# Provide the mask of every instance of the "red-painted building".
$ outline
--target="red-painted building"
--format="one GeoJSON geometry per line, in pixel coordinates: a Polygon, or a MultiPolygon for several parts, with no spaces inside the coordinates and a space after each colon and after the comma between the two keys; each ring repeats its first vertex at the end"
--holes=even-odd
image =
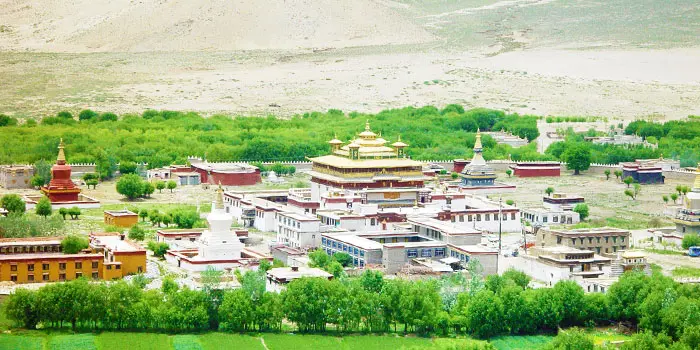
{"type": "Polygon", "coordinates": [[[513,171],[513,175],[520,177],[539,177],[560,176],[561,166],[560,162],[548,161],[541,162],[519,162],[514,165],[509,166],[513,171]]]}
{"type": "Polygon", "coordinates": [[[59,151],[56,164],[52,168],[52,178],[49,184],[41,188],[41,192],[48,197],[52,203],[63,202],[77,202],[79,199],[80,189],[76,187],[71,178],[71,166],[66,163],[63,140],[61,139],[59,146],[59,151]]]}
{"type": "Polygon", "coordinates": [[[453,172],[459,173],[463,173],[462,172],[466,166],[466,165],[470,164],[470,160],[460,159],[456,159],[454,160],[453,161],[453,172]]]}
{"type": "Polygon", "coordinates": [[[243,163],[217,163],[199,162],[197,163],[192,163],[192,171],[197,172],[200,176],[201,182],[204,183],[216,184],[220,183],[225,186],[238,186],[253,185],[261,182],[261,176],[259,168],[243,163]]]}

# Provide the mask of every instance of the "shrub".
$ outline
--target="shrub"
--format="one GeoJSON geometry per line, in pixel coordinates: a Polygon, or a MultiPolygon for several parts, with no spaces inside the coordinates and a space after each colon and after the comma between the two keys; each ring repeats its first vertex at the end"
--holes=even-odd
{"type": "Polygon", "coordinates": [[[69,235],[64,238],[61,243],[62,250],[64,254],[75,254],[79,252],[84,249],[88,248],[89,244],[87,237],[83,236],[75,235],[69,235]]]}

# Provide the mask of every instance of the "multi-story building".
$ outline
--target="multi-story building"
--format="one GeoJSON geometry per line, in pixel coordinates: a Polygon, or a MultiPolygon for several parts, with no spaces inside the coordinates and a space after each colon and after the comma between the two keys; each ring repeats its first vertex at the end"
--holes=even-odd
{"type": "Polygon", "coordinates": [[[576,224],[580,222],[580,215],[576,212],[572,211],[542,208],[527,208],[521,210],[521,216],[524,221],[528,222],[534,226],[560,225],[565,224],[576,224]]]}
{"type": "Polygon", "coordinates": [[[524,255],[518,258],[518,263],[513,265],[514,268],[526,273],[537,280],[542,281],[551,286],[562,280],[583,279],[592,279],[600,277],[604,275],[609,275],[611,271],[611,259],[597,255],[593,250],[574,248],[567,246],[560,245],[556,246],[536,247],[529,250],[528,255],[524,255]]]}
{"type": "Polygon", "coordinates": [[[399,140],[390,146],[386,146],[387,141],[372,131],[367,121],[364,131],[346,145],[337,138],[329,141],[332,153],[328,155],[309,159],[312,163],[312,169],[308,172],[311,177],[311,188],[310,201],[321,202],[324,197],[327,203],[337,202],[345,208],[351,208],[356,202],[376,204],[381,207],[410,207],[416,202],[426,202],[428,191],[423,191],[424,183],[428,179],[422,172],[422,163],[408,159],[404,150],[408,145],[399,140]],[[335,195],[344,192],[343,196],[335,195]]]}
{"type": "Polygon", "coordinates": [[[254,185],[261,182],[261,178],[260,169],[254,166],[244,163],[211,163],[195,157],[190,157],[189,161],[191,165],[191,171],[198,174],[202,183],[217,184],[221,184],[224,186],[235,186],[254,185]]]}
{"type": "Polygon", "coordinates": [[[320,226],[320,220],[313,216],[290,212],[278,212],[276,215],[276,224],[277,242],[296,248],[302,248],[304,249],[318,247],[321,241],[320,226]]]}
{"type": "Polygon", "coordinates": [[[0,166],[0,186],[6,189],[10,189],[31,188],[31,179],[34,174],[34,168],[30,166],[9,165],[0,166]]]}
{"type": "Polygon", "coordinates": [[[641,184],[656,184],[658,183],[663,184],[665,179],[662,167],[657,165],[654,161],[638,160],[634,162],[621,163],[623,173],[622,178],[632,177],[637,182],[641,184]]]}
{"type": "Polygon", "coordinates": [[[561,169],[561,165],[559,162],[551,161],[540,161],[536,162],[518,162],[514,165],[510,165],[509,168],[513,171],[513,175],[519,177],[556,177],[560,176],[561,169]]]}
{"type": "Polygon", "coordinates": [[[538,231],[536,238],[536,247],[543,247],[564,246],[572,248],[588,250],[597,254],[613,254],[619,251],[626,250],[629,246],[630,231],[613,228],[576,229],[570,230],[546,228],[538,231]]]}
{"type": "Polygon", "coordinates": [[[146,266],[146,251],[118,234],[99,234],[91,236],[91,243],[89,248],[79,253],[73,254],[63,254],[61,247],[61,237],[43,237],[4,239],[0,239],[0,281],[9,281],[17,283],[52,282],[72,280],[80,277],[110,280],[132,274],[145,272],[146,266]]]}
{"type": "Polygon", "coordinates": [[[543,207],[554,210],[567,211],[573,210],[574,207],[578,204],[584,203],[585,201],[584,197],[577,195],[568,194],[562,193],[554,193],[550,196],[543,196],[543,207]]]}

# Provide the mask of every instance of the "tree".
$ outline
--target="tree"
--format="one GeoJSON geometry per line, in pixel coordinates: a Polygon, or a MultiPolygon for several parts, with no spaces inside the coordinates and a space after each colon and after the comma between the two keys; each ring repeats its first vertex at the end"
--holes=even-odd
{"type": "Polygon", "coordinates": [[[641,192],[642,187],[641,186],[639,183],[634,183],[633,186],[634,199],[636,199],[641,192]]]}
{"type": "Polygon", "coordinates": [[[167,183],[167,187],[171,192],[171,194],[176,187],[177,187],[177,183],[175,181],[171,180],[170,179],[167,183]]]}
{"type": "Polygon", "coordinates": [[[677,201],[679,196],[677,195],[679,194],[673,193],[670,196],[671,200],[676,204],[677,201]]]}
{"type": "Polygon", "coordinates": [[[633,177],[629,176],[625,178],[624,178],[623,182],[627,185],[627,188],[629,188],[631,184],[635,183],[636,180],[633,177]]]}
{"type": "Polygon", "coordinates": [[[139,225],[135,225],[130,228],[128,235],[129,239],[141,241],[145,238],[145,230],[139,225]]]}
{"type": "Polygon", "coordinates": [[[118,168],[117,164],[117,160],[115,156],[111,152],[109,153],[104,150],[100,150],[95,157],[95,170],[101,180],[111,179],[118,168]]]}
{"type": "Polygon", "coordinates": [[[545,193],[546,193],[548,197],[551,197],[551,193],[552,195],[555,191],[556,190],[552,187],[548,187],[545,189],[545,193]]]}
{"type": "Polygon", "coordinates": [[[52,209],[50,200],[45,196],[41,196],[43,197],[37,202],[35,209],[35,213],[40,216],[42,216],[45,218],[51,215],[52,213],[52,209]]]}
{"type": "Polygon", "coordinates": [[[117,192],[125,196],[129,199],[132,200],[141,196],[144,194],[145,185],[141,177],[135,174],[128,174],[128,175],[121,176],[117,182],[116,187],[117,192]]]}
{"type": "Polygon", "coordinates": [[[562,154],[562,158],[567,164],[567,169],[574,170],[574,175],[579,175],[581,171],[589,169],[591,161],[591,155],[590,146],[583,144],[577,144],[567,148],[565,152],[562,154]]]}
{"type": "Polygon", "coordinates": [[[523,289],[527,288],[531,279],[528,275],[523,272],[510,268],[504,272],[502,276],[505,279],[513,281],[517,286],[523,289]]]}
{"type": "Polygon", "coordinates": [[[166,183],[163,181],[158,180],[158,181],[155,182],[155,187],[158,189],[159,193],[162,193],[162,189],[165,189],[166,187],[166,183]]]}
{"type": "Polygon", "coordinates": [[[683,185],[678,185],[675,188],[677,193],[679,194],[677,195],[681,195],[683,191],[683,185]]]}
{"type": "Polygon", "coordinates": [[[504,319],[504,311],[502,302],[500,298],[490,290],[482,290],[475,295],[469,302],[466,312],[467,318],[467,327],[475,337],[483,339],[488,338],[500,334],[504,319]]]}
{"type": "Polygon", "coordinates": [[[159,228],[162,221],[162,214],[156,210],[151,210],[149,213],[149,219],[151,222],[153,226],[158,225],[159,228]]]}
{"type": "Polygon", "coordinates": [[[345,272],[343,266],[340,262],[334,260],[329,264],[325,270],[333,275],[336,279],[345,276],[345,272]]]}
{"type": "Polygon", "coordinates": [[[595,349],[595,344],[592,338],[583,331],[577,328],[572,328],[567,330],[560,330],[559,334],[555,337],[551,343],[543,348],[547,350],[591,350],[595,349]]]}
{"type": "Polygon", "coordinates": [[[72,220],[77,220],[82,213],[80,208],[76,206],[69,208],[67,212],[71,217],[72,220]]]}
{"type": "Polygon", "coordinates": [[[135,162],[127,161],[121,161],[119,165],[119,171],[121,175],[132,174],[136,173],[137,165],[135,162]]]}
{"type": "Polygon", "coordinates": [[[629,197],[633,200],[635,200],[635,195],[633,191],[629,189],[626,189],[624,192],[625,195],[629,197]]]}
{"type": "Polygon", "coordinates": [[[63,207],[62,207],[60,208],[59,209],[59,213],[62,217],[64,221],[66,219],[66,215],[68,215],[68,209],[63,207]]]}
{"type": "Polygon", "coordinates": [[[353,261],[353,259],[349,254],[341,252],[337,252],[333,254],[332,259],[340,263],[343,267],[346,267],[351,265],[353,261]]]}
{"type": "Polygon", "coordinates": [[[172,223],[172,218],[169,214],[165,214],[164,216],[163,214],[161,220],[163,224],[167,227],[172,223]]]}
{"type": "Polygon", "coordinates": [[[82,121],[90,121],[95,119],[98,115],[97,113],[89,109],[84,109],[86,110],[82,110],[79,114],[79,120],[82,121]]]}
{"type": "Polygon", "coordinates": [[[169,245],[164,242],[160,242],[150,241],[147,245],[148,249],[151,250],[156,257],[163,258],[165,254],[169,248],[169,245]]]}
{"type": "Polygon", "coordinates": [[[581,220],[585,220],[589,215],[589,208],[587,204],[583,203],[579,203],[574,207],[573,211],[579,214],[581,220]]]}
{"type": "Polygon", "coordinates": [[[35,329],[39,321],[39,317],[37,307],[37,299],[36,301],[37,292],[22,288],[18,288],[11,294],[7,298],[4,304],[5,313],[7,317],[22,325],[25,329],[35,329]]]}
{"type": "Polygon", "coordinates": [[[510,199],[508,199],[507,201],[506,199],[506,204],[510,206],[513,206],[515,204],[514,200],[510,199]]]}
{"type": "Polygon", "coordinates": [[[665,204],[668,204],[669,198],[667,195],[662,195],[662,199],[665,204]]]}
{"type": "Polygon", "coordinates": [[[141,217],[142,221],[145,221],[149,214],[147,209],[142,209],[138,212],[140,219],[141,217]]]}
{"type": "Polygon", "coordinates": [[[0,127],[9,126],[13,126],[18,124],[18,120],[15,118],[2,114],[0,114],[0,127]]]}
{"type": "Polygon", "coordinates": [[[195,210],[191,209],[178,209],[173,211],[169,214],[172,218],[172,222],[177,225],[181,229],[188,229],[193,227],[199,220],[199,216],[195,210]]]}
{"type": "Polygon", "coordinates": [[[511,169],[507,169],[505,172],[508,177],[511,177],[512,173],[512,170],[511,169]]]}
{"type": "Polygon", "coordinates": [[[85,236],[73,235],[67,235],[61,242],[61,246],[63,254],[74,254],[78,253],[82,250],[88,248],[89,244],[88,240],[85,236]]]}
{"type": "Polygon", "coordinates": [[[700,237],[698,234],[692,233],[686,233],[683,238],[682,243],[682,244],[683,249],[688,249],[691,247],[696,246],[700,246],[700,237]]]}
{"type": "Polygon", "coordinates": [[[324,269],[330,264],[331,260],[330,256],[322,249],[318,249],[308,254],[310,262],[308,266],[324,269]]]}
{"type": "Polygon", "coordinates": [[[618,180],[622,177],[623,173],[621,170],[616,170],[615,169],[614,174],[618,180]]]}
{"type": "Polygon", "coordinates": [[[19,195],[13,194],[8,194],[3,196],[0,200],[0,207],[4,208],[10,213],[23,214],[26,210],[26,206],[25,202],[21,199],[19,195]]]}
{"type": "Polygon", "coordinates": [[[611,172],[609,169],[607,169],[604,171],[605,177],[606,175],[606,180],[609,180],[611,172]]]}
{"type": "Polygon", "coordinates": [[[144,182],[143,187],[144,185],[144,196],[146,197],[150,197],[151,194],[155,191],[155,187],[154,186],[151,182],[144,182]]]}
{"type": "Polygon", "coordinates": [[[52,171],[51,173],[52,164],[51,164],[43,159],[41,159],[34,164],[34,175],[37,179],[32,184],[33,186],[38,187],[46,185],[49,183],[52,177],[52,171]]]}

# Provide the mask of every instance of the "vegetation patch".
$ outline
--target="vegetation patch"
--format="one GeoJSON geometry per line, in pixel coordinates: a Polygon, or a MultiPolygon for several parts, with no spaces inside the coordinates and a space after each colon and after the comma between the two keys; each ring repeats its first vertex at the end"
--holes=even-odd
{"type": "Polygon", "coordinates": [[[26,336],[12,335],[0,334],[0,348],[3,349],[39,350],[43,349],[44,338],[40,337],[30,336],[26,336]]]}
{"type": "Polygon", "coordinates": [[[76,334],[74,335],[59,335],[50,337],[49,342],[49,350],[97,350],[96,337],[92,334],[76,334]]]}
{"type": "Polygon", "coordinates": [[[678,266],[672,270],[672,276],[675,277],[700,277],[700,268],[696,268],[683,266],[678,266]]]}

